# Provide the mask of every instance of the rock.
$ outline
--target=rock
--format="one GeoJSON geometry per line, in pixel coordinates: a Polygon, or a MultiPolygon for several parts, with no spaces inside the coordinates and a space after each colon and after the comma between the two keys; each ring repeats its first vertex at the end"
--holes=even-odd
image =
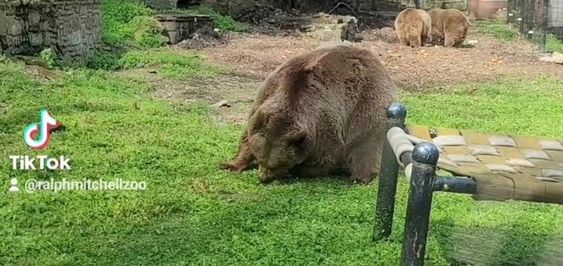
{"type": "Polygon", "coordinates": [[[554,52],[550,55],[544,56],[539,59],[541,61],[554,63],[559,64],[563,64],[563,54],[558,52],[554,52]]]}
{"type": "Polygon", "coordinates": [[[343,20],[344,25],[342,26],[341,31],[341,39],[344,41],[356,42],[360,42],[364,39],[362,38],[358,25],[358,20],[354,17],[346,17],[347,20],[343,20]]]}
{"type": "Polygon", "coordinates": [[[358,22],[356,18],[352,16],[347,16],[331,15],[324,13],[319,13],[312,16],[311,23],[307,23],[301,24],[299,28],[301,32],[304,32],[322,41],[334,41],[338,40],[341,41],[360,42],[363,38],[358,27],[358,22]]]}
{"type": "Polygon", "coordinates": [[[380,29],[375,29],[373,32],[373,38],[376,40],[380,40],[387,43],[396,43],[399,41],[395,32],[391,27],[384,27],[380,29]]]}
{"type": "Polygon", "coordinates": [[[220,34],[220,30],[214,29],[202,28],[189,35],[187,39],[183,40],[176,45],[177,47],[185,49],[200,49],[208,47],[214,47],[218,45],[226,44],[228,40],[220,34]]]}
{"type": "Polygon", "coordinates": [[[231,107],[231,106],[227,100],[222,100],[212,105],[214,107],[227,107],[227,108],[231,107]]]}
{"type": "Polygon", "coordinates": [[[469,40],[468,39],[467,44],[471,45],[475,45],[476,44],[480,41],[476,40],[469,40]]]}

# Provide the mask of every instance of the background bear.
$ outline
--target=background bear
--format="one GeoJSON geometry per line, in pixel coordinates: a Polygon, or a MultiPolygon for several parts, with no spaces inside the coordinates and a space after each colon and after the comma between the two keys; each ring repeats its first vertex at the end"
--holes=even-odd
{"type": "Polygon", "coordinates": [[[267,79],[259,92],[251,110],[247,126],[243,134],[236,159],[223,164],[223,168],[239,172],[259,165],[261,182],[268,182],[284,176],[288,173],[300,176],[315,176],[333,174],[349,174],[354,182],[369,183],[379,170],[379,164],[386,126],[386,109],[396,98],[396,87],[379,60],[369,51],[344,45],[331,45],[320,47],[313,51],[294,57],[274,71],[267,79]]]}
{"type": "Polygon", "coordinates": [[[426,42],[431,42],[431,18],[427,12],[423,10],[419,9],[407,8],[399,13],[394,23],[396,33],[401,44],[413,47],[418,47],[422,46],[426,42]]]}
{"type": "Polygon", "coordinates": [[[468,18],[460,11],[456,9],[432,9],[427,12],[430,14],[432,26],[432,35],[433,43],[443,45],[446,47],[461,47],[467,35],[469,24],[468,18]]]}

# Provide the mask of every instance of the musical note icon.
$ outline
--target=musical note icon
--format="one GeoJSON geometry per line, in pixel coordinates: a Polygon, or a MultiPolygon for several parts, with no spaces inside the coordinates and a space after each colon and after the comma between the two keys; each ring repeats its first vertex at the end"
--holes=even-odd
{"type": "Polygon", "coordinates": [[[26,127],[23,133],[24,142],[33,149],[38,150],[42,150],[46,149],[50,141],[52,131],[62,126],[60,122],[53,118],[51,114],[45,109],[40,110],[40,122],[31,124],[26,127]]]}

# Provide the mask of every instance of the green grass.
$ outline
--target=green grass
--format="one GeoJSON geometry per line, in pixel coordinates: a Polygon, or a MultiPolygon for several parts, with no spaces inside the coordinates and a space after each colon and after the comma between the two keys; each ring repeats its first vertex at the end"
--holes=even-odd
{"type": "MultiPolygon", "coordinates": [[[[102,0],[102,40],[104,45],[103,49],[98,49],[95,54],[89,61],[87,67],[94,69],[115,70],[123,68],[123,62],[128,61],[130,57],[140,57],[140,54],[153,53],[149,50],[165,46],[169,39],[164,34],[164,29],[154,17],[157,12],[145,5],[143,1],[139,0],[102,0]]],[[[175,13],[209,15],[214,21],[216,27],[224,32],[234,31],[235,32],[243,32],[248,30],[248,25],[235,21],[231,16],[224,16],[207,6],[201,6],[196,8],[167,11],[175,13]]],[[[164,66],[164,72],[166,76],[176,79],[183,77],[182,71],[187,70],[168,66],[164,66]]]]}
{"type": "Polygon", "coordinates": [[[545,77],[533,80],[523,79],[511,79],[505,80],[500,83],[476,83],[454,86],[448,89],[440,90],[433,90],[422,93],[404,93],[404,100],[409,108],[411,122],[428,125],[438,125],[445,127],[476,129],[487,132],[503,132],[522,135],[553,137],[561,138],[563,131],[563,126],[555,121],[563,121],[563,106],[560,102],[563,98],[563,87],[559,80],[545,77]]]}
{"type": "Polygon", "coordinates": [[[158,47],[163,45],[162,39],[157,29],[156,23],[152,17],[155,14],[153,10],[147,7],[142,1],[136,0],[102,0],[102,30],[103,34],[102,38],[104,42],[111,45],[145,47],[158,47]]]}
{"type": "Polygon", "coordinates": [[[512,29],[510,25],[502,22],[490,20],[485,20],[483,21],[476,21],[475,26],[479,32],[488,35],[492,36],[500,40],[507,42],[514,40],[518,37],[518,32],[512,29]]]}
{"type": "Polygon", "coordinates": [[[127,51],[136,50],[144,50],[152,48],[156,48],[164,46],[168,41],[168,37],[165,36],[164,29],[154,17],[155,12],[144,4],[144,2],[139,0],[102,0],[102,41],[104,47],[98,48],[95,54],[89,61],[87,67],[94,69],[115,70],[120,68],[119,62],[121,58],[127,51]]]}
{"type": "MultiPolygon", "coordinates": [[[[511,41],[517,38],[519,33],[508,24],[502,21],[492,20],[485,20],[481,21],[476,21],[475,26],[478,32],[494,37],[505,42],[511,41]]],[[[548,34],[547,37],[547,43],[546,41],[547,50],[552,52],[554,51],[558,52],[563,53],[563,41],[559,40],[552,34],[548,34]]],[[[542,42],[541,35],[534,35],[533,41],[538,43],[542,42]]]]}
{"type": "Polygon", "coordinates": [[[556,38],[554,35],[550,34],[549,34],[547,38],[547,50],[549,51],[553,51],[561,53],[563,53],[563,41],[556,38]]]}
{"type": "Polygon", "coordinates": [[[210,16],[213,20],[216,28],[224,32],[247,32],[249,29],[249,25],[245,23],[239,22],[235,20],[229,15],[223,15],[219,13],[212,8],[208,6],[204,5],[200,5],[186,9],[180,9],[169,11],[176,14],[203,15],[210,16]]]}
{"type": "MultiPolygon", "coordinates": [[[[0,188],[0,245],[0,265],[256,265],[279,264],[300,265],[397,265],[400,255],[407,186],[403,180],[400,184],[394,230],[390,242],[370,242],[373,223],[376,182],[368,186],[357,186],[335,179],[300,180],[289,184],[260,185],[255,171],[237,175],[218,170],[218,164],[234,155],[241,128],[215,124],[207,107],[199,104],[181,104],[149,99],[147,86],[141,82],[120,78],[108,72],[75,70],[66,74],[63,80],[40,82],[23,73],[23,65],[1,59],[0,68],[0,188]],[[109,179],[118,178],[148,182],[148,190],[143,192],[66,192],[8,193],[9,179],[17,176],[21,184],[30,179],[109,179]],[[38,110],[47,106],[54,116],[66,125],[66,130],[55,133],[47,152],[28,151],[21,138],[22,131],[27,124],[38,121],[38,110]],[[32,155],[69,155],[73,169],[68,172],[24,172],[11,170],[8,156],[13,154],[32,155]]],[[[490,265],[530,265],[539,260],[560,259],[559,250],[549,251],[549,247],[561,246],[563,227],[563,210],[561,206],[520,202],[475,202],[469,196],[438,193],[433,202],[432,222],[428,252],[430,265],[446,265],[459,261],[480,261],[490,265]]],[[[460,127],[488,131],[560,137],[563,130],[562,118],[563,85],[559,82],[548,78],[535,80],[507,80],[492,84],[466,85],[452,92],[438,91],[426,94],[405,93],[402,98],[409,106],[409,123],[460,127]]]]}
{"type": "Polygon", "coordinates": [[[151,50],[140,50],[128,52],[120,59],[119,64],[123,69],[140,68],[156,68],[158,73],[163,77],[176,80],[183,80],[204,77],[208,77],[227,72],[227,68],[206,63],[203,55],[194,52],[188,53],[175,52],[169,49],[153,49],[151,50]]]}

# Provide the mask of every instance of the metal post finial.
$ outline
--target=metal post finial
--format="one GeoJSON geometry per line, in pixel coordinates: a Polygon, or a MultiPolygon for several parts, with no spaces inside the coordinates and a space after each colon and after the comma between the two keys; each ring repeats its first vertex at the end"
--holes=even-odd
{"type": "Polygon", "coordinates": [[[415,146],[415,147],[412,154],[412,159],[417,162],[420,163],[430,165],[436,165],[437,162],[439,157],[439,152],[436,146],[433,144],[429,142],[422,142],[415,146]]]}
{"type": "Polygon", "coordinates": [[[387,117],[393,119],[403,119],[403,121],[406,117],[407,113],[406,107],[401,103],[392,103],[388,109],[387,112],[387,117]]]}

